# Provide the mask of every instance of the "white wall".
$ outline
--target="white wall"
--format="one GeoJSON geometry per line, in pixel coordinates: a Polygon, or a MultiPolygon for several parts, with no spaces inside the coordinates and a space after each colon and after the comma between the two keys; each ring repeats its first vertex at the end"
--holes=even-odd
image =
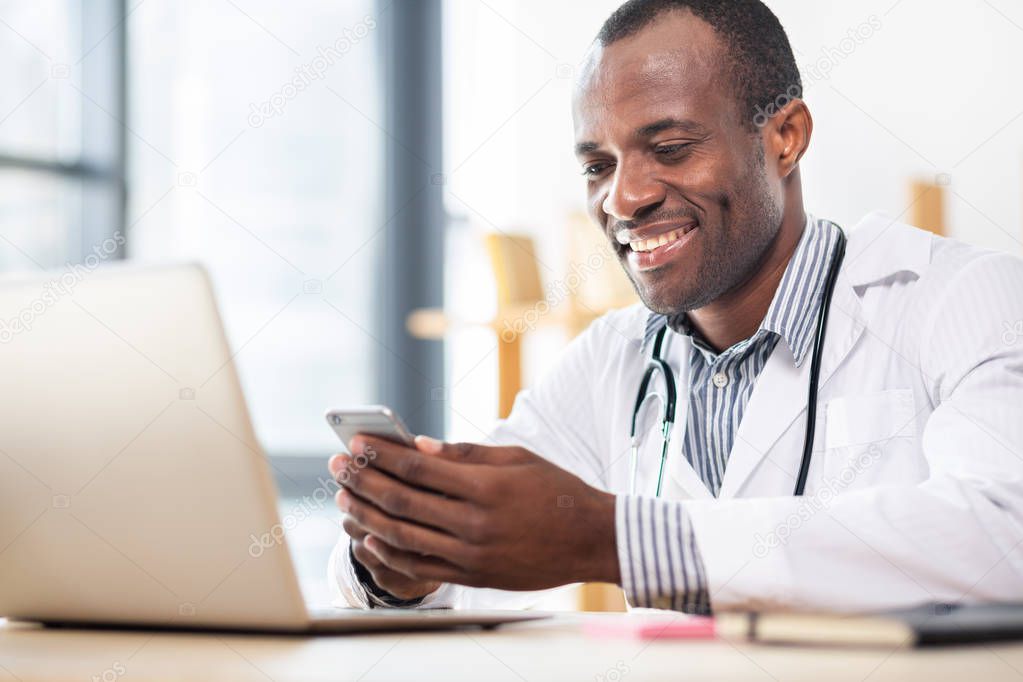
{"type": "MultiPolygon", "coordinates": [[[[802,167],[806,206],[810,211],[849,226],[870,209],[901,215],[909,205],[906,184],[910,177],[933,179],[941,172],[950,176],[947,210],[951,235],[987,247],[1020,253],[1023,236],[1021,195],[1023,163],[1023,96],[1019,71],[1023,61],[1023,3],[1006,0],[864,0],[860,2],[768,0],[789,34],[806,82],[806,98],[815,118],[814,139],[802,167]],[[842,43],[857,28],[868,38],[842,43]]],[[[535,235],[548,279],[557,279],[566,268],[564,215],[583,208],[584,185],[571,151],[573,140],[569,106],[572,80],[568,77],[607,14],[619,4],[614,0],[447,0],[447,207],[466,221],[452,230],[452,251],[458,255],[449,275],[449,299],[454,310],[480,315],[492,309],[493,292],[479,268],[464,267],[464,262],[485,258],[475,241],[484,230],[524,231],[535,235]]],[[[452,437],[477,438],[495,414],[495,341],[484,332],[458,335],[450,345],[451,404],[455,411],[450,427],[452,437]]],[[[528,360],[530,377],[542,371],[559,339],[534,342],[528,360]]]]}

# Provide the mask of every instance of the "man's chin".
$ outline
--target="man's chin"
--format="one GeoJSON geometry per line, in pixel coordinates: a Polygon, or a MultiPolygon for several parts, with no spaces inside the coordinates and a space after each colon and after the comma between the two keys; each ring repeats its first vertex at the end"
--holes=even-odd
{"type": "Polygon", "coordinates": [[[631,269],[626,258],[619,254],[619,261],[637,294],[646,308],[655,313],[667,315],[674,315],[696,309],[690,303],[700,303],[703,292],[697,290],[696,282],[684,282],[685,272],[678,272],[671,263],[638,273],[631,269]]]}
{"type": "Polygon", "coordinates": [[[706,291],[692,287],[678,286],[676,281],[675,286],[665,286],[665,281],[652,285],[646,285],[633,279],[632,283],[643,305],[653,312],[669,316],[678,315],[700,309],[712,302],[714,297],[706,291]]]}
{"type": "Polygon", "coordinates": [[[686,292],[678,291],[650,291],[636,287],[639,296],[646,308],[655,313],[671,316],[691,311],[696,308],[691,303],[692,299],[686,292]]]}

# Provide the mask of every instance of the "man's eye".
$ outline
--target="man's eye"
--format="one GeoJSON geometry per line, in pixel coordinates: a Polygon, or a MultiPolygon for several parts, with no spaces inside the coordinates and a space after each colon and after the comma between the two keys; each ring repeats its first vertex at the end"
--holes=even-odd
{"type": "Polygon", "coordinates": [[[604,162],[590,164],[585,166],[582,173],[585,177],[592,178],[599,177],[605,170],[611,166],[611,164],[604,162]]]}
{"type": "Polygon", "coordinates": [[[691,143],[677,143],[673,144],[669,144],[657,146],[655,149],[655,153],[659,155],[672,155],[685,150],[689,147],[691,143]]]}

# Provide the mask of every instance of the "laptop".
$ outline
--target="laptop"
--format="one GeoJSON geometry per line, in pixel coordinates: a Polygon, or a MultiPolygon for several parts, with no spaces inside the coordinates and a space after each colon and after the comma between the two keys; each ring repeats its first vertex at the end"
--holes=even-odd
{"type": "Polygon", "coordinates": [[[256,438],[207,274],[199,265],[146,267],[121,264],[90,269],[84,266],[39,276],[0,279],[0,448],[0,617],[57,624],[280,632],[344,632],[490,626],[545,617],[533,612],[310,608],[303,599],[277,508],[277,493],[268,462],[256,438]]]}

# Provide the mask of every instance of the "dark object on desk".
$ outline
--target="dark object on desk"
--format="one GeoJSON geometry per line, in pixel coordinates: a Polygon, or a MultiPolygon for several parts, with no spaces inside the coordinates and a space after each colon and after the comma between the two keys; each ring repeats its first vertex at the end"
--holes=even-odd
{"type": "Polygon", "coordinates": [[[914,608],[880,613],[848,616],[791,613],[783,614],[750,614],[749,638],[764,643],[878,645],[928,646],[1023,639],[1023,604],[955,605],[933,604],[914,608]]]}

